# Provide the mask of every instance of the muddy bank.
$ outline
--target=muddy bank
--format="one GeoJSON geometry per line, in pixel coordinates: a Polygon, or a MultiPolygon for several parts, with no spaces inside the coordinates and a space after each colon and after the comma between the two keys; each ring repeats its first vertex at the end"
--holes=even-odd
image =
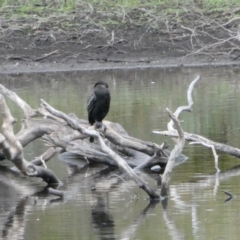
{"type": "MultiPolygon", "coordinates": [[[[240,61],[234,61],[227,59],[222,58],[210,61],[206,58],[201,58],[195,57],[187,61],[183,64],[180,57],[175,57],[160,59],[152,61],[147,61],[149,60],[139,62],[139,59],[127,58],[127,56],[124,60],[116,62],[105,62],[107,63],[98,62],[82,63],[80,64],[75,61],[70,61],[67,63],[61,63],[47,62],[41,63],[16,61],[12,62],[1,63],[0,70],[0,74],[17,74],[21,73],[48,72],[56,72],[79,71],[86,71],[103,70],[126,69],[132,69],[137,68],[141,69],[148,68],[164,68],[187,67],[209,67],[232,66],[240,66],[240,61]]],[[[144,57],[141,58],[144,59],[144,57]]]]}
{"type": "Polygon", "coordinates": [[[89,70],[108,69],[131,68],[166,67],[240,65],[240,18],[237,10],[208,11],[195,6],[182,6],[178,5],[177,9],[171,8],[172,13],[166,12],[166,8],[158,7],[145,7],[130,9],[123,9],[119,13],[119,8],[113,8],[110,12],[96,6],[90,7],[86,5],[77,5],[75,9],[67,15],[51,16],[43,17],[39,14],[30,15],[26,18],[7,18],[4,14],[0,22],[2,30],[0,34],[0,73],[42,72],[57,71],[89,70]]]}

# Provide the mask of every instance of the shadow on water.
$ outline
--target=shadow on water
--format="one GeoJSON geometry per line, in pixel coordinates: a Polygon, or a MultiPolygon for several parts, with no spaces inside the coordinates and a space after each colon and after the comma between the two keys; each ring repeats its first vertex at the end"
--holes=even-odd
{"type": "MultiPolygon", "coordinates": [[[[214,162],[211,150],[198,146],[192,146],[186,145],[184,152],[190,159],[174,169],[170,185],[170,197],[161,202],[151,202],[144,193],[129,179],[118,170],[101,165],[94,165],[88,166],[85,161],[75,157],[56,157],[48,163],[48,167],[53,170],[63,183],[62,189],[65,193],[63,198],[48,195],[45,184],[35,179],[30,179],[9,170],[9,166],[3,161],[0,168],[0,223],[1,235],[3,239],[33,239],[37,240],[54,239],[212,239],[217,237],[224,239],[235,239],[240,234],[237,213],[240,206],[238,199],[240,169],[238,159],[224,155],[219,154],[219,166],[222,171],[218,174],[214,174],[214,162]],[[237,196],[225,204],[226,197],[224,191],[237,196]]],[[[85,103],[93,84],[97,78],[104,78],[109,84],[112,95],[111,109],[107,118],[112,121],[121,123],[131,136],[159,143],[166,142],[166,138],[151,134],[152,129],[166,129],[166,125],[169,119],[165,111],[165,107],[175,110],[181,103],[186,103],[186,90],[196,73],[200,73],[202,77],[193,94],[194,104],[192,114],[184,113],[181,117],[183,127],[185,131],[192,132],[235,146],[240,146],[239,131],[240,107],[239,109],[240,95],[239,73],[237,69],[184,69],[164,70],[154,69],[84,73],[50,74],[41,74],[10,76],[3,76],[2,83],[19,94],[23,99],[34,107],[38,106],[41,97],[58,109],[68,113],[73,112],[86,119],[85,103]]],[[[47,148],[39,141],[31,144],[25,148],[25,157],[30,160],[44,152],[47,148]]],[[[141,172],[141,177],[155,188],[159,188],[159,177],[157,173],[141,172]]],[[[22,113],[9,102],[13,116],[21,119],[22,113]]],[[[16,131],[21,128],[19,122],[15,127],[16,131]]],[[[173,146],[171,139],[167,139],[168,143],[173,146]]]]}
{"type": "MultiPolygon", "coordinates": [[[[155,211],[157,206],[162,206],[162,213],[158,217],[162,216],[163,221],[166,227],[168,233],[171,239],[186,239],[186,237],[183,230],[178,227],[174,220],[175,210],[169,206],[169,199],[165,199],[162,201],[145,201],[145,205],[147,205],[135,213],[135,217],[131,219],[126,227],[121,229],[120,233],[116,234],[115,228],[116,228],[115,218],[112,212],[111,203],[112,199],[110,195],[112,191],[115,192],[122,188],[116,188],[116,184],[121,185],[122,183],[117,178],[114,182],[114,189],[111,184],[107,190],[105,187],[104,191],[92,189],[92,200],[94,197],[94,202],[91,206],[91,222],[94,230],[99,239],[134,239],[142,225],[144,225],[155,211]]],[[[41,188],[43,189],[28,196],[22,197],[15,203],[12,202],[11,210],[8,214],[4,213],[0,214],[0,218],[2,223],[2,239],[23,239],[24,234],[27,223],[27,212],[29,212],[31,208],[36,208],[36,206],[49,208],[50,207],[56,207],[60,206],[68,201],[77,194],[75,186],[71,185],[70,190],[66,185],[67,193],[64,200],[64,198],[55,198],[49,197],[46,186],[41,188]]],[[[230,179],[240,175],[240,166],[237,166],[231,169],[221,172],[218,174],[210,176],[206,176],[201,179],[194,182],[185,183],[184,186],[186,192],[192,191],[192,189],[202,189],[214,186],[219,186],[219,183],[230,179]]],[[[88,173],[89,185],[92,184],[91,179],[95,179],[92,181],[99,184],[106,181],[108,174],[112,174],[104,168],[97,168],[91,174],[91,169],[85,166],[72,174],[71,176],[82,180],[86,177],[86,173],[88,173]]],[[[175,199],[176,203],[176,207],[185,208],[186,210],[195,204],[193,201],[190,205],[188,202],[180,201],[182,194],[177,192],[175,196],[178,200],[175,199]]],[[[173,190],[178,188],[181,192],[182,185],[181,183],[170,188],[173,190]]],[[[8,171],[6,168],[1,168],[1,173],[5,172],[5,176],[8,171]]],[[[8,200],[12,199],[11,196],[7,196],[8,200]]],[[[11,192],[8,186],[7,193],[11,192]]],[[[196,224],[199,220],[195,219],[196,224]]],[[[3,193],[1,188],[1,196],[3,193]]],[[[198,218],[197,214],[194,218],[198,218]]],[[[138,201],[136,198],[135,203],[138,201]]]]}

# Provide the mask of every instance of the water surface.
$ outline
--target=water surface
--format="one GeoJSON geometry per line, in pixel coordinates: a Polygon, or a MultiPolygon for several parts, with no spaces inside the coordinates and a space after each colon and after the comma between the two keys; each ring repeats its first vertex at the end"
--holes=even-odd
{"type": "MultiPolygon", "coordinates": [[[[33,239],[37,240],[62,239],[210,239],[237,239],[240,233],[239,222],[240,203],[238,197],[239,188],[240,160],[219,152],[219,167],[222,171],[219,175],[215,175],[214,160],[211,150],[201,146],[190,146],[187,142],[183,153],[189,157],[188,161],[174,169],[171,180],[170,195],[167,205],[159,203],[150,204],[146,194],[131,181],[118,179],[111,176],[104,166],[94,166],[90,168],[67,164],[61,161],[59,157],[55,157],[47,164],[56,174],[64,184],[67,197],[60,201],[54,201],[57,197],[50,196],[43,192],[45,184],[38,180],[12,174],[3,167],[0,168],[0,228],[3,239],[33,239]],[[232,200],[224,204],[226,197],[224,190],[231,192],[237,196],[232,200]],[[93,185],[96,190],[92,191],[93,185]]],[[[86,107],[86,101],[95,82],[100,79],[108,82],[112,97],[111,107],[107,119],[114,122],[119,122],[128,132],[132,136],[160,144],[164,141],[168,142],[172,149],[173,143],[170,138],[152,134],[152,129],[158,129],[165,130],[169,119],[165,109],[167,107],[174,111],[179,105],[187,104],[186,96],[187,88],[197,74],[201,74],[201,80],[197,83],[193,93],[194,104],[192,113],[185,113],[181,114],[182,126],[185,131],[202,135],[213,140],[228,144],[236,147],[240,146],[240,84],[239,80],[240,74],[236,68],[187,68],[183,69],[156,69],[77,72],[62,74],[53,74],[1,75],[1,83],[15,92],[34,108],[38,107],[41,97],[55,108],[67,113],[74,112],[80,118],[87,118],[86,107]]],[[[25,158],[31,160],[43,153],[47,148],[41,141],[37,140],[25,148],[25,158]]],[[[8,101],[13,116],[20,120],[24,115],[14,104],[8,101]]],[[[141,177],[157,188],[156,175],[145,175],[141,177]]],[[[20,121],[15,126],[16,132],[20,127],[20,121]]]]}

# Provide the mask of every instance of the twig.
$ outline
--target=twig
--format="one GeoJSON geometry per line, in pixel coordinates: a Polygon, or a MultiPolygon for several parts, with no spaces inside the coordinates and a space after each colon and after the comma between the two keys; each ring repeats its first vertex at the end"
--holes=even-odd
{"type": "Polygon", "coordinates": [[[40,61],[47,58],[52,55],[59,52],[57,51],[59,50],[56,50],[52,52],[44,55],[44,56],[37,58],[36,58],[31,61],[40,61]]]}
{"type": "Polygon", "coordinates": [[[214,145],[212,145],[202,142],[191,142],[190,145],[199,144],[200,144],[207,147],[212,149],[213,154],[215,163],[215,168],[218,174],[220,171],[220,170],[218,166],[218,156],[215,149],[214,145]]]}

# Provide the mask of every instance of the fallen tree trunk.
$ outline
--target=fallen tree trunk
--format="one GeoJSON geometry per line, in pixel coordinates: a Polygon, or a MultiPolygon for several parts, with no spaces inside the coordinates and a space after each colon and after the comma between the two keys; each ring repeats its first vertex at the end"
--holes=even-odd
{"type": "MultiPolygon", "coordinates": [[[[168,123],[168,131],[160,132],[153,131],[156,133],[166,133],[170,136],[178,137],[175,148],[171,152],[167,150],[167,144],[159,145],[155,143],[145,141],[129,136],[120,124],[105,121],[106,130],[100,129],[96,130],[85,120],[79,119],[73,114],[67,114],[55,109],[42,99],[41,106],[37,109],[33,109],[13,92],[7,89],[0,83],[0,93],[14,101],[23,111],[25,116],[21,130],[16,134],[14,134],[12,126],[15,121],[8,108],[2,95],[0,98],[1,110],[4,119],[3,128],[3,134],[0,135],[0,147],[3,152],[0,159],[6,158],[12,161],[18,169],[24,174],[31,177],[41,177],[45,182],[50,183],[59,184],[60,182],[53,172],[46,167],[46,162],[57,154],[67,152],[77,154],[89,164],[92,162],[102,163],[120,168],[130,176],[137,184],[141,188],[149,195],[151,199],[160,198],[159,194],[137,175],[138,170],[146,168],[150,168],[155,165],[165,166],[167,164],[165,171],[162,177],[162,183],[161,196],[166,197],[168,194],[168,187],[171,173],[175,165],[185,157],[181,153],[185,140],[196,139],[192,141],[199,142],[205,140],[209,145],[213,145],[212,141],[200,136],[197,140],[196,135],[188,133],[182,131],[178,118],[179,114],[183,111],[190,111],[193,103],[191,95],[194,85],[199,80],[199,76],[190,84],[187,95],[188,101],[188,106],[179,107],[174,114],[169,113],[172,120],[168,123]],[[30,161],[25,160],[23,153],[23,147],[39,138],[41,138],[49,148],[39,156],[30,161]],[[94,143],[89,143],[89,136],[96,137],[94,143]],[[136,160],[133,163],[132,159],[136,160]]],[[[62,193],[57,191],[48,192],[59,192],[55,195],[62,195],[62,193]]],[[[237,153],[240,150],[233,148],[237,153]]]]}
{"type": "Polygon", "coordinates": [[[71,128],[77,130],[83,134],[89,136],[97,138],[103,152],[107,154],[112,159],[117,163],[118,167],[124,170],[138,185],[141,188],[148,194],[151,199],[154,199],[159,198],[159,195],[145,182],[140,178],[137,175],[129,166],[124,159],[123,159],[115,152],[106,145],[99,132],[98,131],[86,128],[80,124],[77,120],[70,117],[62,112],[55,109],[48,104],[43,100],[41,100],[41,105],[52,114],[57,117],[61,118],[67,122],[71,128]]]}
{"type": "MultiPolygon", "coordinates": [[[[155,143],[147,142],[129,136],[126,132],[119,124],[115,124],[110,122],[106,122],[107,130],[99,132],[93,129],[89,128],[89,124],[84,120],[77,119],[73,114],[67,115],[55,110],[44,102],[42,102],[42,107],[38,109],[33,109],[13,92],[0,85],[0,92],[13,101],[23,110],[25,117],[21,130],[15,135],[13,131],[12,125],[14,121],[2,95],[0,99],[4,118],[3,135],[0,135],[2,154],[1,159],[5,157],[13,162],[19,171],[28,176],[33,177],[40,177],[48,183],[58,183],[60,182],[51,170],[47,169],[45,162],[51,159],[55,154],[65,152],[77,152],[89,162],[94,161],[112,165],[119,167],[129,174],[130,176],[152,199],[159,198],[158,194],[132,170],[128,163],[117,152],[126,157],[127,161],[128,156],[131,158],[136,153],[145,155],[154,156],[161,162],[162,160],[166,164],[168,153],[164,153],[165,149],[155,143]],[[23,147],[38,138],[42,138],[49,147],[49,149],[32,161],[25,160],[23,153],[23,147]],[[97,138],[97,144],[90,144],[87,137],[92,136],[97,138]],[[115,151],[108,147],[109,143],[115,151]],[[108,142],[107,146],[105,141],[108,142]],[[104,141],[102,135],[104,135],[104,141]]],[[[157,160],[155,164],[160,164],[157,160]]]]}
{"type": "Polygon", "coordinates": [[[1,112],[3,117],[2,134],[0,134],[0,147],[7,159],[13,162],[20,172],[21,172],[25,175],[33,177],[37,177],[41,178],[46,182],[49,184],[59,184],[60,182],[53,172],[50,170],[39,166],[35,166],[35,165],[26,161],[24,157],[21,143],[19,141],[14,134],[13,129],[13,124],[15,123],[15,119],[12,116],[3,96],[0,93],[0,110],[1,112]]]}

